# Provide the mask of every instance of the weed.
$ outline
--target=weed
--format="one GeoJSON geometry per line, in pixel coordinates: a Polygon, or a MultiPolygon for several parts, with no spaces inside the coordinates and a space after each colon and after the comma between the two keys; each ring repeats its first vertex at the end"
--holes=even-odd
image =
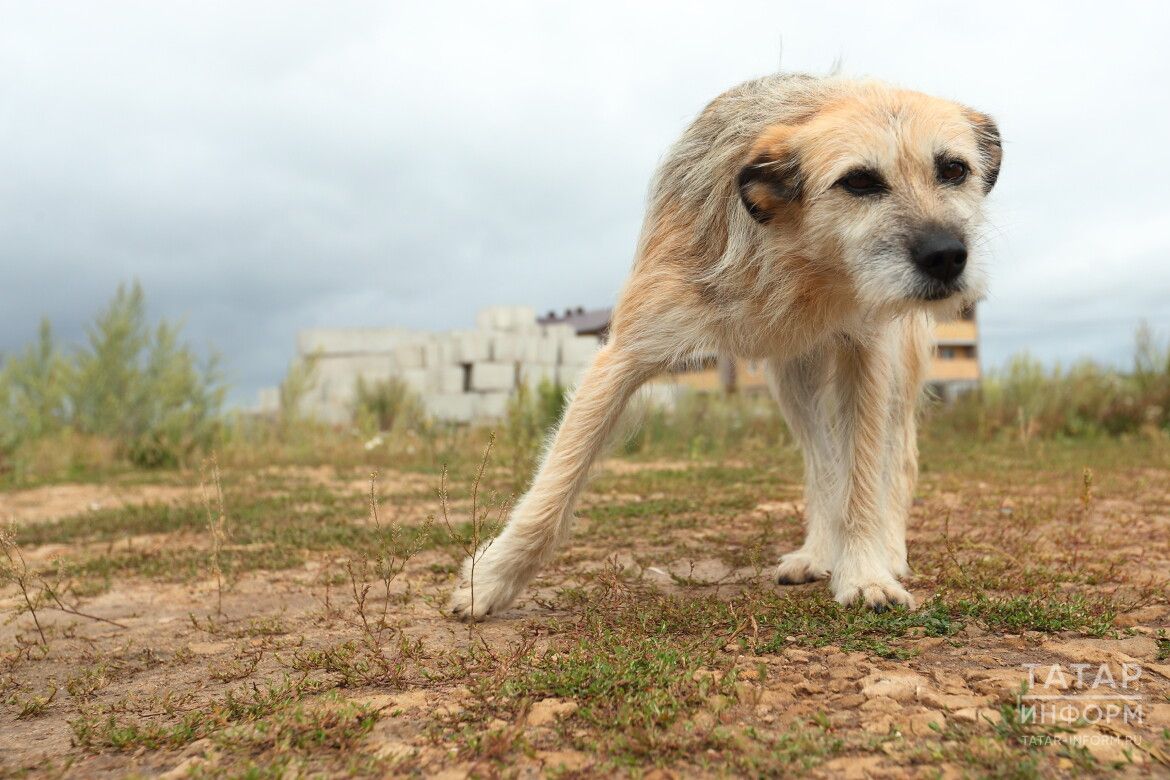
{"type": "Polygon", "coordinates": [[[31,616],[43,646],[48,648],[48,640],[36,610],[42,605],[43,593],[34,593],[34,578],[30,572],[26,561],[19,547],[15,542],[12,529],[0,529],[0,549],[6,558],[0,566],[0,582],[14,585],[18,588],[23,603],[16,610],[10,620],[15,618],[26,612],[31,616]]]}
{"type": "Polygon", "coordinates": [[[49,610],[108,624],[120,628],[126,628],[119,622],[82,611],[77,602],[67,603],[73,594],[74,581],[71,569],[65,561],[58,560],[53,577],[46,577],[31,571],[10,529],[0,529],[0,550],[4,555],[4,560],[0,562],[0,583],[16,585],[22,602],[17,605],[8,622],[28,613],[32,619],[43,647],[48,649],[48,639],[38,611],[49,610]]]}
{"type": "Polygon", "coordinates": [[[223,552],[224,544],[228,536],[227,515],[224,504],[222,482],[216,457],[212,455],[201,467],[200,478],[200,488],[206,512],[208,533],[211,539],[211,551],[210,568],[215,579],[217,603],[216,614],[222,616],[222,605],[224,581],[223,552]],[[212,503],[207,491],[206,476],[208,464],[210,468],[210,477],[215,489],[216,509],[213,515],[212,503]]]}
{"type": "MultiPolygon", "coordinates": [[[[471,611],[474,611],[475,597],[475,568],[494,542],[496,534],[506,519],[511,508],[513,497],[502,499],[494,492],[481,502],[480,494],[484,476],[495,442],[494,432],[485,447],[472,484],[471,494],[470,525],[463,528],[457,528],[451,519],[450,500],[448,489],[446,467],[442,471],[439,493],[441,513],[446,530],[467,561],[471,592],[471,611]]],[[[469,621],[469,632],[474,631],[475,621],[469,621]]]]}
{"type": "Polygon", "coordinates": [[[92,700],[98,692],[110,685],[110,669],[104,662],[83,668],[78,672],[67,677],[65,687],[68,694],[79,703],[86,703],[92,700]]]}
{"type": "Polygon", "coordinates": [[[59,689],[54,684],[48,694],[40,695],[35,695],[25,698],[14,696],[13,701],[17,710],[16,719],[21,720],[33,719],[42,716],[56,697],[59,689]]]}
{"type": "Polygon", "coordinates": [[[380,516],[377,483],[378,474],[374,472],[370,475],[368,497],[368,517],[370,526],[374,529],[373,556],[368,553],[357,559],[351,559],[344,564],[349,577],[354,605],[364,630],[371,640],[375,640],[374,631],[388,628],[388,611],[392,598],[391,589],[393,583],[403,571],[408,563],[430,539],[434,521],[433,515],[428,517],[423,527],[414,529],[407,535],[398,523],[384,525],[380,516]],[[382,611],[375,625],[371,626],[366,607],[370,586],[366,581],[371,575],[375,576],[382,583],[383,593],[382,611]]]}

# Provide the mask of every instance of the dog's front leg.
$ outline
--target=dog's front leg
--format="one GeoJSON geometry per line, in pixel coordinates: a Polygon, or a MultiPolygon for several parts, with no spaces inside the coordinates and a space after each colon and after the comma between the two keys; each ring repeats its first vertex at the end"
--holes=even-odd
{"type": "Polygon", "coordinates": [[[904,546],[904,529],[895,513],[890,511],[883,472],[886,466],[889,416],[897,351],[893,332],[882,332],[863,342],[852,338],[842,345],[838,354],[836,386],[840,412],[838,420],[840,439],[845,445],[841,456],[845,459],[844,512],[839,529],[836,562],[832,569],[831,588],[836,600],[843,604],[861,602],[878,610],[897,605],[914,608],[913,596],[897,581],[889,551],[891,543],[898,536],[904,546]]]}
{"type": "Polygon", "coordinates": [[[517,503],[505,528],[498,537],[484,544],[464,565],[462,577],[451,598],[450,609],[463,619],[478,620],[508,607],[567,535],[576,499],[585,483],[593,461],[610,434],[630,396],[654,368],[630,353],[610,344],[602,348],[574,394],[529,491],[517,503]]]}
{"type": "Polygon", "coordinates": [[[801,547],[782,556],[776,572],[777,584],[799,584],[827,578],[834,561],[840,530],[836,528],[842,507],[826,503],[839,491],[834,486],[840,483],[839,445],[833,434],[832,397],[825,389],[832,379],[832,350],[817,349],[795,359],[767,361],[768,385],[803,453],[805,477],[805,502],[806,537],[801,547]]]}
{"type": "Polygon", "coordinates": [[[930,353],[933,343],[931,323],[924,315],[910,315],[897,323],[889,418],[886,435],[887,449],[884,466],[887,509],[892,520],[885,527],[889,534],[885,546],[895,576],[903,577],[909,574],[906,546],[906,525],[918,476],[917,409],[925,372],[930,362],[930,353]]]}

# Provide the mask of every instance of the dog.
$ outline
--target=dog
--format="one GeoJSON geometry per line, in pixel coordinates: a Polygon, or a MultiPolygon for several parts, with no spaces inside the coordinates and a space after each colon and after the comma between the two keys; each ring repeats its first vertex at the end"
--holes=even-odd
{"type": "Polygon", "coordinates": [[[916,604],[898,579],[907,576],[906,521],[917,477],[916,406],[930,356],[932,319],[953,317],[984,295],[988,274],[976,248],[985,198],[997,181],[1002,159],[1000,132],[991,117],[952,102],[870,80],[778,74],[744,83],[713,100],[670,149],[652,181],[647,210],[632,269],[613,314],[610,334],[576,389],[527,493],[517,502],[502,532],[467,560],[449,607],[461,619],[478,620],[507,608],[569,533],[576,498],[629,398],[644,381],[698,355],[715,353],[765,361],[768,385],[805,456],[806,536],[802,547],[781,557],[775,580],[785,585],[828,579],[833,597],[842,604],[861,603],[876,610],[916,604]]]}

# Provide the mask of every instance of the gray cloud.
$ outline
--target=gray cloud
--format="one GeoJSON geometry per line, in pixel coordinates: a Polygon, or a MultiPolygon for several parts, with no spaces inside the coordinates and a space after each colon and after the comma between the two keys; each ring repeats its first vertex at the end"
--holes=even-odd
{"type": "Polygon", "coordinates": [[[0,12],[0,352],[12,351],[31,338],[40,315],[50,316],[71,341],[121,280],[141,279],[154,314],[184,319],[189,337],[222,351],[239,400],[281,377],[300,326],[393,324],[436,329],[469,325],[477,308],[494,303],[525,303],[539,307],[610,304],[629,266],[648,178],[660,154],[707,100],[730,85],[778,67],[824,73],[838,57],[849,74],[872,75],[960,100],[997,116],[1007,141],[1005,170],[992,202],[993,295],[983,309],[985,362],[993,366],[1023,347],[1048,360],[1125,360],[1140,317],[1170,333],[1170,202],[1163,182],[1170,156],[1165,140],[1170,59],[1164,56],[1170,11],[1161,5],[1115,4],[1106,14],[1062,4],[988,3],[945,8],[936,3],[876,4],[438,4],[94,4],[71,6],[6,2],[0,12]]]}

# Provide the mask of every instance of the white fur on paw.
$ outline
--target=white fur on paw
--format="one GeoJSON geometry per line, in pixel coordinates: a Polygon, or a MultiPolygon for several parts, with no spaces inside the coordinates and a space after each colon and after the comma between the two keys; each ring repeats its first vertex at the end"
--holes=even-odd
{"type": "Polygon", "coordinates": [[[519,589],[509,588],[497,580],[481,576],[477,570],[474,590],[469,578],[464,577],[456,587],[452,594],[448,605],[451,613],[459,619],[466,621],[481,621],[493,614],[499,613],[512,604],[519,589]]]}
{"type": "Polygon", "coordinates": [[[898,606],[902,606],[912,610],[916,607],[914,597],[893,578],[884,577],[855,580],[847,580],[834,584],[833,591],[836,601],[846,606],[857,603],[861,603],[877,612],[898,606]]]}
{"type": "Polygon", "coordinates": [[[783,585],[790,585],[801,584],[823,579],[829,576],[829,568],[811,554],[801,549],[782,556],[776,572],[776,583],[783,585]]]}
{"type": "Polygon", "coordinates": [[[501,560],[500,556],[505,547],[491,544],[478,552],[474,569],[474,588],[472,588],[472,568],[470,559],[465,561],[460,580],[453,592],[448,605],[451,613],[459,619],[466,621],[481,621],[508,608],[527,584],[528,578],[515,575],[501,560]]]}

